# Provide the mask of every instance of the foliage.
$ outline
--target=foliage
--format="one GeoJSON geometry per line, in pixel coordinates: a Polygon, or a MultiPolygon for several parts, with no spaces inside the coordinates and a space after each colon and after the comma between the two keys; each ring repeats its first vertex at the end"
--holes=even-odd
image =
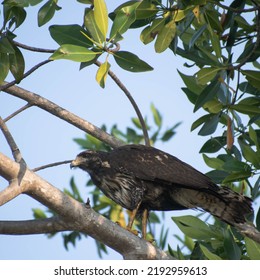
{"type": "MultiPolygon", "coordinates": [[[[50,56],[50,60],[67,59],[82,63],[80,69],[96,63],[103,53],[105,56],[97,71],[96,79],[101,87],[105,87],[106,78],[112,64],[110,60],[111,55],[120,67],[130,72],[151,71],[152,67],[136,55],[126,50],[120,50],[119,43],[131,28],[140,28],[140,40],[145,44],[154,43],[155,52],[160,53],[168,49],[187,60],[185,66],[193,69],[194,74],[190,76],[184,73],[179,73],[185,85],[182,90],[194,108],[194,112],[205,111],[204,115],[195,120],[191,126],[192,131],[198,129],[198,135],[205,137],[205,142],[200,151],[206,164],[213,169],[208,174],[216,183],[225,184],[248,195],[255,201],[260,195],[259,187],[260,151],[260,68],[258,60],[260,53],[260,8],[259,1],[229,1],[205,0],[190,1],[156,0],[128,1],[120,5],[109,14],[105,1],[78,0],[84,9],[84,25],[52,25],[49,29],[51,37],[59,44],[59,48],[50,56]],[[112,21],[110,31],[108,21],[112,21]]],[[[175,252],[169,245],[169,252],[180,258],[203,259],[252,259],[259,258],[259,246],[251,240],[243,238],[233,229],[217,221],[211,226],[196,218],[182,216],[174,221],[186,235],[182,241],[190,253],[185,256],[178,247],[175,252]]],[[[16,29],[20,27],[26,18],[26,9],[30,6],[41,4],[38,14],[38,25],[42,26],[51,20],[60,9],[57,0],[45,1],[44,5],[38,0],[5,0],[3,4],[4,10],[4,22],[1,29],[0,54],[0,83],[4,80],[10,70],[17,83],[24,77],[24,61],[22,53],[14,41],[16,29]]],[[[93,197],[95,207],[108,217],[115,217],[121,221],[123,211],[94,190],[93,197]]],[[[143,141],[143,137],[139,130],[141,126],[138,119],[132,119],[135,128],[127,128],[126,133],[119,130],[116,125],[111,128],[111,133],[126,142],[139,143],[143,141]]],[[[160,113],[152,106],[156,130],[151,138],[154,144],[157,140],[168,141],[174,134],[175,126],[161,133],[162,122],[160,113]]],[[[85,139],[75,139],[82,148],[108,149],[108,147],[88,134],[85,139]]],[[[71,195],[80,199],[73,182],[71,195]]],[[[259,230],[260,213],[258,209],[257,224],[259,230]]]]}

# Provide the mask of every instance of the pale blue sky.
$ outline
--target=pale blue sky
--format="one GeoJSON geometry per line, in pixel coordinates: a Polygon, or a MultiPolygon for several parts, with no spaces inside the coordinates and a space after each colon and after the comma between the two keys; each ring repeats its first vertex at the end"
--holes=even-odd
{"type": "MultiPolygon", "coordinates": [[[[191,124],[204,112],[192,113],[193,107],[188,101],[181,89],[183,83],[176,70],[187,73],[188,69],[183,67],[184,61],[177,57],[169,50],[161,54],[155,54],[152,44],[145,46],[138,40],[140,30],[127,32],[121,44],[121,49],[131,51],[154,67],[154,71],[143,73],[133,73],[127,72],[118,67],[111,58],[112,69],[131,92],[139,106],[144,116],[148,116],[151,123],[150,105],[152,101],[160,111],[163,117],[164,127],[169,128],[180,120],[182,124],[177,130],[177,135],[167,144],[157,144],[159,148],[173,154],[203,172],[209,171],[198,151],[207,139],[197,135],[197,131],[190,132],[191,124]]],[[[116,123],[123,131],[130,123],[130,118],[135,116],[133,109],[124,95],[109,77],[104,90],[99,87],[95,80],[96,66],[92,66],[78,72],[79,64],[68,61],[55,61],[43,67],[21,82],[20,86],[45,97],[98,126],[105,124],[109,127],[116,123]]],[[[29,167],[33,168],[48,163],[74,158],[79,151],[79,146],[71,139],[85,136],[83,132],[37,108],[31,108],[7,123],[29,167]]],[[[48,240],[45,235],[31,236],[0,236],[0,259],[97,259],[95,242],[89,237],[78,242],[76,248],[70,247],[69,251],[64,250],[60,233],[54,238],[48,240]]],[[[61,1],[63,8],[52,21],[39,29],[36,24],[36,14],[37,8],[29,8],[27,21],[15,33],[19,36],[15,39],[22,43],[37,47],[56,48],[57,44],[49,38],[48,26],[54,24],[69,24],[76,23],[81,24],[84,6],[74,1],[61,1]]],[[[87,190],[84,186],[88,175],[78,170],[72,170],[66,165],[38,172],[41,176],[60,189],[68,188],[71,176],[75,176],[76,182],[82,191],[83,196],[88,197],[87,190]]],[[[45,208],[27,196],[23,195],[0,208],[0,220],[20,220],[33,218],[31,208],[45,208]]],[[[0,92],[0,113],[3,118],[22,106],[24,102],[0,92]]],[[[191,212],[183,211],[178,211],[167,214],[166,223],[171,229],[169,239],[170,244],[174,247],[176,240],[171,236],[178,230],[170,218],[173,215],[183,215],[191,212]]],[[[49,55],[41,55],[23,51],[26,57],[26,69],[47,58],[49,55]]],[[[10,149],[0,133],[0,151],[11,157],[10,149]]],[[[104,258],[122,258],[112,251],[104,258]]],[[[6,187],[6,182],[0,179],[0,188],[6,187]]],[[[115,6],[113,1],[108,1],[110,10],[115,6]]]]}

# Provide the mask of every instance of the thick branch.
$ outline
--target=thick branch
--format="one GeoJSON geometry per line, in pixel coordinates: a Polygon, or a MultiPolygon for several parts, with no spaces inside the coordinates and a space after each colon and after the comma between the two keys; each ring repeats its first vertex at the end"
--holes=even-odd
{"type": "MultiPolygon", "coordinates": [[[[70,112],[47,99],[40,96],[36,94],[17,86],[12,86],[3,90],[11,95],[22,99],[33,105],[38,107],[65,121],[82,130],[90,134],[101,141],[106,143],[112,147],[117,147],[123,145],[124,143],[116,138],[110,135],[94,125],[70,112]]],[[[6,84],[8,83],[3,83],[6,84]]]]}
{"type": "MultiPolygon", "coordinates": [[[[59,225],[59,230],[61,230],[63,225],[66,230],[70,229],[86,233],[95,239],[105,244],[120,253],[126,259],[169,259],[168,255],[143,239],[141,239],[95,212],[94,210],[66,195],[62,192],[34,173],[27,169],[21,183],[21,188],[23,192],[37,200],[55,212],[60,218],[62,222],[58,221],[59,225]]],[[[19,172],[19,165],[7,157],[0,153],[0,175],[7,179],[17,176],[19,172]]],[[[5,233],[10,232],[10,227],[14,228],[13,223],[7,222],[1,222],[0,233],[5,233]]],[[[33,223],[26,221],[26,225],[31,227],[30,233],[40,233],[34,230],[33,223]]],[[[52,231],[53,227],[49,227],[50,231],[52,231]]]]}

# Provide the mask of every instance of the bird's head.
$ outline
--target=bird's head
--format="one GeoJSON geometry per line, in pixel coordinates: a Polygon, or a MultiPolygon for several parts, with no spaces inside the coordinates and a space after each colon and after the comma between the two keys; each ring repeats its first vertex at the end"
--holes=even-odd
{"type": "Polygon", "coordinates": [[[88,172],[94,171],[104,165],[104,158],[106,154],[105,152],[101,152],[97,151],[88,150],[83,152],[82,152],[76,156],[76,158],[71,162],[70,166],[71,168],[78,167],[88,172]]]}

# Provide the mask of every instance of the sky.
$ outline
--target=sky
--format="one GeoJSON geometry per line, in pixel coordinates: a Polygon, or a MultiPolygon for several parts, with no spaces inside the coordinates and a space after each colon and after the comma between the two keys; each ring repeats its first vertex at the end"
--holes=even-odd
{"type": "MultiPolygon", "coordinates": [[[[111,70],[116,73],[121,80],[132,94],[144,116],[148,116],[148,120],[152,123],[150,106],[153,102],[162,114],[164,128],[169,128],[179,121],[183,123],[178,127],[176,136],[166,144],[158,143],[157,147],[178,157],[203,172],[209,171],[202,158],[198,152],[206,139],[197,135],[197,131],[190,132],[191,125],[203,112],[192,113],[193,107],[188,101],[181,89],[184,85],[176,70],[189,74],[190,70],[183,66],[185,61],[175,56],[169,49],[161,54],[155,54],[152,44],[145,46],[139,40],[140,30],[131,30],[124,36],[125,40],[121,44],[121,50],[126,50],[134,53],[154,67],[154,71],[142,73],[132,73],[124,71],[115,64],[112,57],[109,62],[113,65],[111,70]]],[[[63,60],[50,63],[41,68],[19,84],[23,88],[43,96],[77,115],[98,126],[105,124],[110,128],[115,123],[124,131],[126,127],[130,125],[130,119],[136,116],[128,100],[109,77],[104,90],[95,82],[96,66],[91,66],[80,71],[78,63],[63,60]]],[[[33,168],[45,164],[74,158],[80,151],[79,147],[72,139],[84,137],[84,132],[60,120],[37,108],[30,108],[11,120],[7,124],[21,152],[29,167],[33,168]]],[[[60,233],[50,240],[44,235],[14,236],[0,236],[0,259],[98,259],[94,240],[89,237],[78,242],[76,248],[69,246],[69,251],[65,251],[60,233]]],[[[84,6],[74,1],[61,1],[62,10],[57,13],[53,20],[41,28],[37,28],[37,7],[30,7],[27,11],[27,20],[17,31],[17,41],[31,46],[47,48],[58,48],[57,44],[49,37],[48,26],[55,24],[81,24],[84,10],[84,6]]],[[[41,171],[38,174],[60,189],[69,188],[69,180],[73,175],[83,195],[87,198],[88,194],[84,186],[88,178],[87,174],[79,170],[70,170],[69,165],[65,165],[41,171]]],[[[32,208],[46,209],[40,203],[25,195],[22,195],[0,208],[0,220],[21,220],[32,219],[32,208]]],[[[26,103],[1,91],[0,96],[0,114],[3,119],[26,103]]],[[[171,220],[171,216],[183,215],[196,212],[176,211],[166,215],[165,224],[170,227],[169,242],[173,248],[177,241],[172,237],[178,230],[171,220]]],[[[26,58],[26,70],[48,57],[48,54],[39,54],[23,51],[26,58]]],[[[12,157],[8,146],[4,138],[0,134],[0,151],[8,156],[12,157]]],[[[109,255],[104,255],[104,259],[121,259],[120,255],[109,249],[109,255]]],[[[107,1],[109,10],[115,8],[115,1],[107,1]]],[[[0,178],[0,190],[6,186],[7,182],[0,178]]],[[[100,60],[106,60],[103,55],[100,60]]]]}

